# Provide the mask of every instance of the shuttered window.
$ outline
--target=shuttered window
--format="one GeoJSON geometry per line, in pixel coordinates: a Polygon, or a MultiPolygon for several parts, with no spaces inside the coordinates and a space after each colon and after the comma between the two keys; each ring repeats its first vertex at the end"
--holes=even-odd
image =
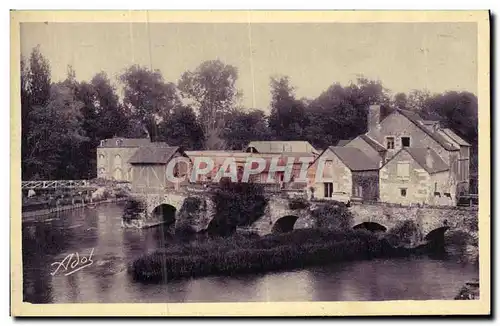
{"type": "Polygon", "coordinates": [[[405,180],[408,180],[410,177],[410,166],[409,162],[398,162],[397,165],[397,174],[398,178],[405,180]]]}

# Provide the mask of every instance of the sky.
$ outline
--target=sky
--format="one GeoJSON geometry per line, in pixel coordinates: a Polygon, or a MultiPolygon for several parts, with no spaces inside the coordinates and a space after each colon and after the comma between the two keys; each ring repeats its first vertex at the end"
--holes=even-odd
{"type": "Polygon", "coordinates": [[[68,65],[74,68],[78,80],[90,80],[97,72],[104,71],[120,87],[117,78],[129,65],[137,64],[160,70],[166,81],[177,83],[182,73],[194,69],[205,60],[218,59],[237,68],[239,76],[236,86],[243,92],[242,105],[247,108],[258,108],[267,111],[270,104],[269,79],[275,75],[287,75],[296,89],[296,97],[315,98],[335,82],[347,85],[361,75],[382,81],[383,85],[394,93],[407,92],[413,89],[426,89],[433,93],[450,90],[467,91],[477,94],[477,27],[474,23],[234,23],[24,23],[21,26],[21,54],[28,57],[33,47],[40,45],[41,52],[50,62],[53,81],[65,79],[68,65]]]}

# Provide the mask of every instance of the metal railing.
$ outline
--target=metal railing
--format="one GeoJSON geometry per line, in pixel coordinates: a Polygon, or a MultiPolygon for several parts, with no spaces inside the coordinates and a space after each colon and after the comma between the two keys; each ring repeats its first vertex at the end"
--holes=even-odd
{"type": "Polygon", "coordinates": [[[66,188],[87,188],[91,187],[89,180],[51,180],[49,181],[22,181],[21,186],[22,189],[45,189],[66,188]]]}

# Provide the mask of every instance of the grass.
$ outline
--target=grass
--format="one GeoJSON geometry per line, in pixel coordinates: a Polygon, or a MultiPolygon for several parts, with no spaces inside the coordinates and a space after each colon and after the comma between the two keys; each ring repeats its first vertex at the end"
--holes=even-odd
{"type": "Polygon", "coordinates": [[[179,244],[164,248],[135,260],[129,267],[129,272],[136,281],[151,283],[158,283],[181,278],[214,275],[234,275],[246,273],[258,273],[278,270],[300,268],[307,266],[350,260],[374,258],[400,254],[392,251],[383,240],[364,230],[348,230],[302,229],[285,234],[271,235],[260,238],[237,235],[227,238],[211,239],[201,243],[179,244]]]}

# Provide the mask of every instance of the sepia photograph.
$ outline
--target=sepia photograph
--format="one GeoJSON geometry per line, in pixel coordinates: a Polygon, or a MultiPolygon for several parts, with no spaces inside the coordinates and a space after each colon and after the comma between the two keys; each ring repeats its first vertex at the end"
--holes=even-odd
{"type": "Polygon", "coordinates": [[[145,315],[241,315],[488,314],[490,310],[490,226],[489,15],[488,11],[462,12],[197,12],[12,12],[11,78],[12,82],[11,127],[12,158],[11,219],[13,313],[21,315],[145,315]]]}

